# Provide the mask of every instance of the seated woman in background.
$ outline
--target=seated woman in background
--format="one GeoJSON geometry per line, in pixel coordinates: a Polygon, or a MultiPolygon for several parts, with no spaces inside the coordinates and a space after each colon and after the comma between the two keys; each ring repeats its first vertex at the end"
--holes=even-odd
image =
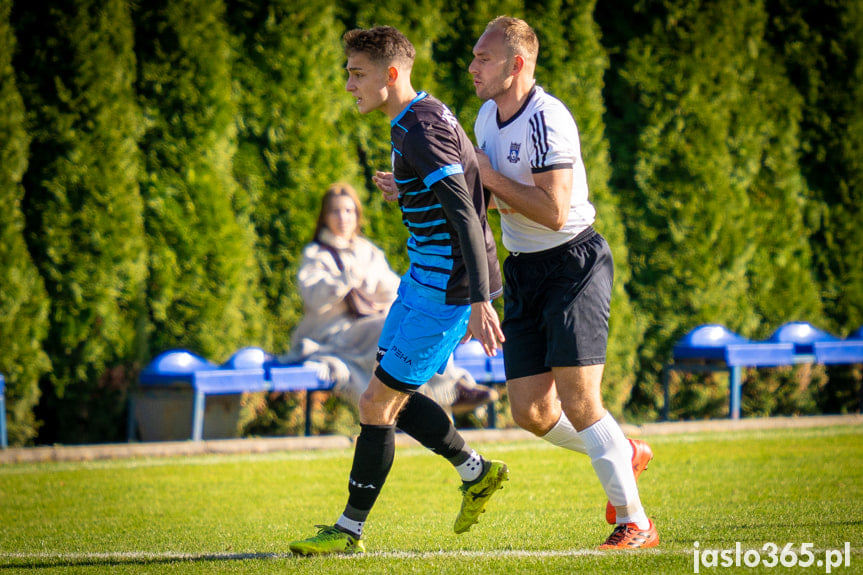
{"type": "MultiPolygon", "coordinates": [[[[301,266],[298,273],[298,284],[304,304],[304,316],[294,333],[290,352],[278,359],[287,363],[311,361],[321,364],[322,376],[335,382],[335,393],[356,406],[368,383],[376,363],[377,344],[389,307],[395,299],[400,278],[388,265],[383,251],[361,235],[362,207],[355,190],[348,184],[333,184],[324,194],[312,242],[305,246],[301,266]]],[[[456,415],[467,413],[496,399],[498,395],[493,389],[478,385],[466,370],[455,367],[451,359],[443,374],[437,374],[419,390],[456,415]]]]}

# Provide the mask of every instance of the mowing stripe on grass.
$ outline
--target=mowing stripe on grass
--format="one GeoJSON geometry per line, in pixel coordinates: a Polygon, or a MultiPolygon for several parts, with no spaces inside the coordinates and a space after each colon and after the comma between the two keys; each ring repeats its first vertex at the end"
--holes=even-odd
{"type": "MultiPolygon", "coordinates": [[[[125,469],[164,467],[203,467],[242,462],[265,462],[296,461],[303,462],[349,458],[353,453],[353,449],[327,449],[318,451],[277,451],[263,452],[209,453],[172,457],[158,457],[103,459],[84,461],[55,461],[0,464],[0,477],[10,475],[21,475],[72,470],[125,469]]],[[[752,429],[743,428],[724,431],[709,430],[687,434],[663,434],[637,433],[632,437],[639,437],[655,444],[672,443],[731,442],[746,440],[768,439],[776,436],[775,430],[758,428],[752,429]]],[[[863,435],[863,425],[859,425],[859,416],[844,416],[843,424],[832,427],[807,426],[803,425],[796,427],[786,423],[787,427],[781,427],[792,432],[795,439],[805,439],[851,435],[863,435]]],[[[528,444],[532,450],[558,450],[555,446],[536,438],[524,438],[519,440],[485,443],[477,442],[475,446],[498,454],[521,450],[528,444]]],[[[399,458],[430,455],[429,450],[418,446],[401,446],[397,449],[399,458]]],[[[792,421],[808,418],[787,418],[792,421]]],[[[816,424],[821,418],[812,418],[816,424]]]]}
{"type": "MultiPolygon", "coordinates": [[[[199,455],[177,458],[124,459],[69,462],[30,463],[0,466],[0,477],[10,475],[19,475],[76,470],[125,469],[140,469],[160,467],[205,467],[236,463],[277,462],[287,461],[305,462],[352,458],[353,450],[327,450],[310,452],[293,452],[245,453],[221,455],[199,455]]],[[[540,440],[530,440],[509,444],[495,444],[491,448],[497,453],[524,449],[526,444],[537,450],[550,450],[559,448],[540,440]]],[[[421,447],[398,447],[398,458],[434,456],[428,449],[421,447]]]]}

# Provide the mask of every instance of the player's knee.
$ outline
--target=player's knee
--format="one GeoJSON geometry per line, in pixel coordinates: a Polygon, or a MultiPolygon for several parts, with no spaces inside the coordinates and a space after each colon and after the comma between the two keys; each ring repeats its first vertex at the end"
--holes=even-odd
{"type": "Polygon", "coordinates": [[[395,423],[399,412],[405,405],[408,395],[386,387],[380,381],[373,377],[369,385],[360,397],[358,406],[361,423],[375,425],[390,425],[395,423]]]}
{"type": "Polygon", "coordinates": [[[606,411],[600,399],[597,401],[569,402],[565,407],[565,411],[571,423],[576,430],[581,431],[592,425],[598,421],[605,415],[606,411]]]}
{"type": "Polygon", "coordinates": [[[374,390],[372,386],[369,386],[360,397],[358,404],[358,408],[361,422],[368,424],[382,424],[387,423],[384,416],[386,411],[385,407],[387,403],[381,395],[374,390]]]}
{"type": "Polygon", "coordinates": [[[555,416],[549,413],[545,410],[539,409],[536,405],[518,406],[512,405],[511,410],[514,422],[520,427],[540,437],[546,434],[554,425],[559,417],[559,413],[555,416]]]}
{"type": "Polygon", "coordinates": [[[361,417],[365,414],[369,413],[371,405],[373,404],[373,400],[370,396],[368,390],[366,390],[360,395],[358,403],[358,410],[361,417]]]}

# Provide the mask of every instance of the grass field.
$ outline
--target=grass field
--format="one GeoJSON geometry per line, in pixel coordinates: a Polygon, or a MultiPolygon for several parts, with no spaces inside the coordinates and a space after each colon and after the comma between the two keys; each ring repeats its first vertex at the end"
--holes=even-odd
{"type": "Polygon", "coordinates": [[[366,556],[315,558],[292,557],[287,542],[313,534],[315,524],[335,522],[345,503],[352,450],[62,463],[21,464],[0,466],[0,573],[417,573],[511,574],[606,573],[626,574],[693,573],[698,556],[700,573],[826,573],[830,561],[832,573],[863,573],[863,426],[647,436],[656,457],[638,483],[646,510],[659,527],[660,547],[638,552],[596,552],[596,547],[612,530],[604,521],[605,498],[587,458],[535,441],[474,446],[484,454],[507,461],[512,477],[471,531],[458,537],[450,530],[460,503],[457,475],[445,461],[419,448],[398,448],[393,471],[366,528],[366,556]],[[756,550],[762,561],[758,568],[722,566],[722,551],[734,562],[738,542],[741,555],[754,563],[756,550]]]}

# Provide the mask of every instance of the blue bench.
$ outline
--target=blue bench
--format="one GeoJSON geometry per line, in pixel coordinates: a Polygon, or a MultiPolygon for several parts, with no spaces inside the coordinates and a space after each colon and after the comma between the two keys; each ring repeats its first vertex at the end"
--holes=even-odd
{"type": "MultiPolygon", "coordinates": [[[[317,369],[300,364],[280,365],[272,355],[257,347],[248,347],[240,350],[222,365],[215,364],[187,350],[169,350],[158,355],[143,369],[139,377],[142,390],[191,390],[193,394],[190,437],[194,442],[203,440],[207,396],[261,392],[290,392],[301,391],[306,393],[304,431],[305,435],[311,435],[311,397],[314,391],[330,391],[335,386],[333,382],[319,378],[317,369]]],[[[505,383],[502,355],[488,359],[479,342],[474,340],[458,346],[454,354],[454,363],[468,371],[477,382],[485,384],[505,383]]],[[[134,394],[130,394],[127,439],[131,442],[135,436],[138,424],[134,394]]],[[[488,426],[494,428],[496,424],[495,410],[493,406],[488,415],[488,426]]]]}
{"type": "Polygon", "coordinates": [[[777,328],[767,340],[771,342],[791,343],[794,347],[794,353],[802,362],[803,360],[816,361],[814,349],[816,343],[828,343],[841,341],[839,338],[823,330],[817,328],[806,322],[789,322],[777,328]]]}
{"type": "Polygon", "coordinates": [[[813,351],[816,363],[829,364],[846,364],[863,363],[863,325],[843,340],[837,339],[830,341],[813,341],[813,351]]]}
{"type": "Polygon", "coordinates": [[[5,377],[0,373],[0,448],[4,449],[8,449],[8,443],[6,423],[5,394],[5,377]]]}
{"type": "MultiPolygon", "coordinates": [[[[224,364],[219,366],[186,350],[169,350],[156,357],[141,373],[139,379],[143,390],[152,389],[181,390],[191,388],[194,394],[192,413],[191,438],[194,442],[202,440],[204,433],[204,420],[207,396],[276,391],[303,391],[307,393],[305,431],[306,435],[311,435],[309,393],[315,390],[332,389],[333,383],[318,378],[316,369],[297,365],[283,365],[276,363],[273,357],[259,348],[250,347],[239,350],[224,364]]],[[[134,395],[130,395],[127,437],[131,442],[135,434],[137,424],[134,395]]]]}
{"type": "Polygon", "coordinates": [[[333,389],[335,383],[328,380],[320,379],[317,374],[317,369],[306,367],[302,365],[282,365],[271,363],[266,366],[268,378],[271,384],[271,391],[282,392],[304,391],[305,397],[304,432],[306,436],[311,435],[312,395],[314,391],[329,391],[333,389]]]}
{"type": "MultiPolygon", "coordinates": [[[[496,356],[490,358],[486,355],[481,343],[477,340],[471,340],[463,344],[459,344],[453,352],[453,362],[456,366],[468,371],[477,383],[488,385],[504,384],[506,380],[503,361],[503,355],[499,349],[496,356]]],[[[496,410],[493,404],[488,410],[488,428],[496,428],[496,410]]]]}
{"type": "Polygon", "coordinates": [[[670,404],[669,377],[672,371],[699,372],[728,372],[730,381],[729,418],[739,420],[742,391],[742,367],[767,367],[794,364],[794,344],[782,342],[754,342],[730,331],[722,325],[709,324],[696,327],[675,344],[673,351],[673,363],[665,366],[662,373],[664,402],[663,411],[663,419],[668,420],[670,404]]]}
{"type": "Polygon", "coordinates": [[[772,367],[805,363],[854,363],[863,362],[863,338],[842,340],[805,322],[790,322],[780,326],[766,341],[753,341],[736,334],[721,325],[709,324],[696,327],[677,342],[673,349],[673,362],[663,367],[662,375],[664,400],[663,419],[668,420],[670,407],[669,386],[670,373],[674,371],[693,372],[728,372],[730,382],[729,415],[730,419],[739,419],[742,390],[742,368],[747,367],[772,367]]]}

